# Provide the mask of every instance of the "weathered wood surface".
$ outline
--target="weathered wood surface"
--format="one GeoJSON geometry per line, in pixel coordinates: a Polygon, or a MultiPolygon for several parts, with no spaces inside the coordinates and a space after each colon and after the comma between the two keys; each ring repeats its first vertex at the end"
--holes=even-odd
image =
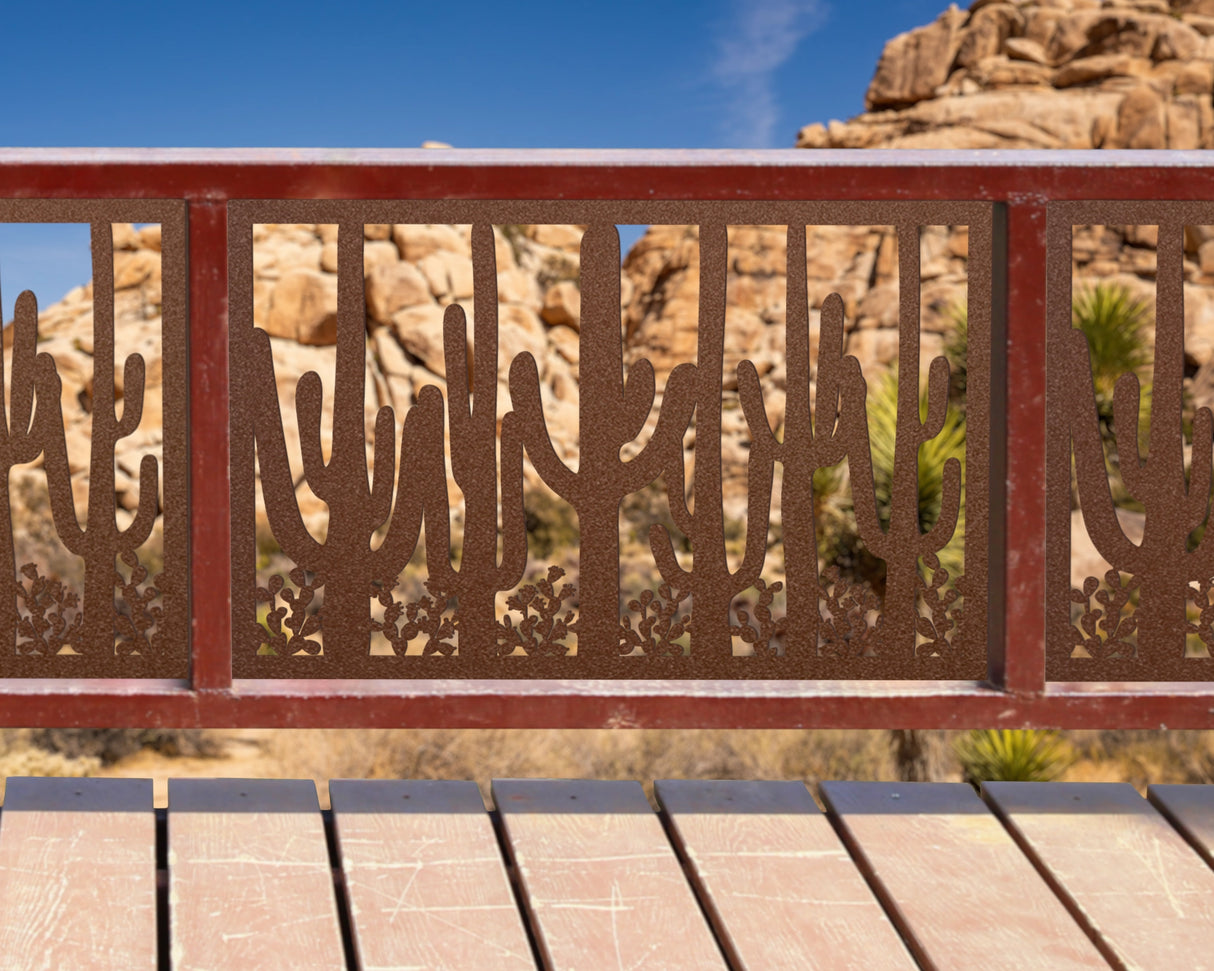
{"type": "Polygon", "coordinates": [[[802,783],[664,780],[655,783],[657,799],[669,819],[670,832],[689,862],[696,889],[733,967],[739,969],[857,969],[913,969],[917,966],[838,837],[802,783]]]}
{"type": "Polygon", "coordinates": [[[828,782],[821,786],[826,807],[841,820],[841,832],[852,854],[871,880],[923,967],[961,971],[1015,968],[1044,970],[1108,968],[1106,962],[998,821],[968,785],[957,783],[862,783],[828,782]]]}
{"type": "Polygon", "coordinates": [[[0,969],[7,971],[60,971],[77,968],[92,971],[152,971],[157,967],[155,825],[151,780],[131,780],[10,778],[7,783],[0,837],[0,969]]]}
{"type": "Polygon", "coordinates": [[[706,971],[727,966],[659,821],[637,782],[498,780],[492,786],[493,799],[502,817],[509,848],[515,860],[545,967],[562,971],[579,971],[660,968],[670,971],[706,971]]]}
{"type": "Polygon", "coordinates": [[[495,834],[475,782],[339,780],[329,785],[339,849],[349,898],[355,948],[362,968],[425,968],[434,971],[463,971],[474,968],[534,971],[535,963],[495,834]]]}
{"type": "Polygon", "coordinates": [[[332,857],[312,782],[173,780],[168,821],[168,916],[158,908],[155,821],[149,780],[12,779],[0,820],[0,971],[157,968],[157,936],[171,920],[170,937],[158,943],[174,969],[220,971],[266,967],[374,971],[479,967],[586,969],[700,969],[933,968],[1214,968],[1214,786],[1156,786],[1145,801],[1129,786],[1094,784],[987,784],[985,805],[967,785],[824,783],[828,815],[821,814],[801,783],[658,782],[666,830],[636,783],[515,781],[493,783],[504,837],[500,842],[473,783],[336,781],[331,785],[336,843],[332,857]],[[343,954],[342,898],[349,902],[349,946],[343,954]],[[508,859],[517,861],[518,886],[511,884],[508,859]]]}
{"type": "Polygon", "coordinates": [[[293,780],[171,780],[169,784],[168,861],[170,888],[171,949],[173,971],[244,971],[255,968],[290,968],[294,971],[346,971],[325,831],[313,782],[293,780]]]}
{"type": "Polygon", "coordinates": [[[1210,866],[1214,868],[1214,785],[1151,785],[1148,790],[1148,798],[1210,866]]]}
{"type": "Polygon", "coordinates": [[[1131,785],[1120,783],[988,783],[983,794],[1004,819],[1015,837],[1054,883],[1078,919],[1090,927],[1117,962],[1128,968],[1199,971],[1214,968],[1214,872],[1169,824],[1131,785]]]}

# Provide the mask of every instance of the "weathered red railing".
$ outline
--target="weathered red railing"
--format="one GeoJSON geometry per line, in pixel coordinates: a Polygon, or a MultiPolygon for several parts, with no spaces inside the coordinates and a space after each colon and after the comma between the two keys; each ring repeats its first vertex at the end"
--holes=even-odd
{"type": "MultiPolygon", "coordinates": [[[[170,493],[175,462],[171,399],[185,391],[165,377],[166,562],[188,571],[189,676],[173,680],[140,659],[119,670],[84,658],[71,668],[26,656],[0,665],[0,724],[105,726],[786,727],[1212,727],[1211,658],[1168,655],[1143,643],[1135,656],[1079,664],[1048,638],[1071,591],[1047,580],[1066,566],[1058,508],[1070,498],[1070,482],[1048,470],[1071,459],[1066,396],[1082,366],[1070,341],[1070,226],[1086,222],[1159,224],[1159,377],[1178,377],[1184,318],[1164,335],[1163,314],[1180,312],[1178,228],[1214,222],[1214,168],[1201,152],[667,152],[0,150],[0,219],[33,222],[161,222],[165,235],[165,334],[175,313],[188,336],[179,361],[188,389],[188,557],[170,556],[167,517],[184,496],[170,493]],[[699,223],[705,274],[712,274],[713,232],[731,224],[807,224],[815,221],[906,225],[962,223],[971,226],[970,319],[978,350],[992,348],[975,402],[980,416],[967,486],[975,511],[990,511],[966,536],[986,590],[968,593],[969,654],[918,661],[915,645],[884,667],[867,656],[848,666],[820,659],[811,646],[802,657],[706,659],[698,668],[676,659],[633,668],[619,656],[587,657],[581,674],[557,657],[492,678],[472,662],[474,641],[437,676],[327,659],[306,670],[234,648],[252,592],[241,573],[249,556],[232,544],[251,514],[253,441],[263,447],[264,417],[244,420],[257,395],[244,372],[259,340],[243,295],[251,285],[251,225],[256,222],[454,222],[699,223]],[[173,249],[184,255],[179,304],[172,295],[173,249]]],[[[1187,490],[1182,465],[1156,500],[1162,522],[1187,490]]],[[[1213,574],[1200,557],[1190,566],[1159,571],[1182,584],[1213,574]]],[[[1190,532],[1174,521],[1171,533],[1150,541],[1157,562],[1170,563],[1167,541],[1190,532]]],[[[1156,621],[1159,640],[1184,638],[1185,617],[1156,621]]],[[[348,299],[339,304],[339,336],[361,326],[348,299]]],[[[522,421],[527,421],[524,367],[510,385],[522,421]]],[[[711,399],[693,379],[681,408],[711,399]]],[[[359,259],[347,232],[338,271],[359,259]]],[[[904,279],[918,279],[917,258],[903,259],[904,279]]],[[[903,325],[918,309],[903,300],[903,325]]],[[[714,310],[702,301],[701,327],[714,310]]]]}

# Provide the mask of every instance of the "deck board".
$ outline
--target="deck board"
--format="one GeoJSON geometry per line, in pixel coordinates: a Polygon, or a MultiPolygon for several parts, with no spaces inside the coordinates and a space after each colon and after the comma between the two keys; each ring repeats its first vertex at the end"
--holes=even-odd
{"type": "Polygon", "coordinates": [[[829,812],[841,823],[841,834],[924,967],[962,971],[1007,968],[1012,954],[1017,968],[1047,970],[1108,968],[1107,963],[998,821],[968,785],[957,783],[866,783],[826,782],[820,787],[829,812]]]}
{"type": "Polygon", "coordinates": [[[313,782],[294,780],[216,780],[174,779],[170,780],[168,817],[171,947],[173,971],[243,971],[254,968],[290,968],[294,971],[346,971],[326,836],[313,782]]]}
{"type": "Polygon", "coordinates": [[[567,971],[595,971],[599,969],[661,968],[665,971],[706,971],[727,966],[661,825],[638,783],[570,780],[495,780],[492,785],[493,798],[502,818],[508,845],[516,863],[545,967],[567,971]]]}
{"type": "Polygon", "coordinates": [[[837,835],[802,783],[662,780],[654,784],[658,800],[668,817],[671,833],[691,865],[693,882],[734,969],[856,969],[913,969],[917,966],[837,835]]]}
{"type": "Polygon", "coordinates": [[[471,968],[492,968],[507,971],[535,970],[535,963],[494,830],[475,782],[334,780],[329,787],[343,870],[346,877],[356,952],[363,968],[425,968],[431,971],[464,971],[471,968]]]}
{"type": "Polygon", "coordinates": [[[1214,868],[1214,785],[1151,785],[1148,790],[1148,798],[1210,866],[1214,868]]]}
{"type": "Polygon", "coordinates": [[[0,968],[4,971],[60,971],[69,967],[97,971],[152,971],[157,967],[155,825],[152,782],[140,779],[9,778],[0,828],[0,968]]]}
{"type": "Polygon", "coordinates": [[[1129,967],[1165,971],[1214,969],[1214,873],[1154,807],[1126,783],[1054,783],[991,783],[984,785],[984,795],[1003,817],[1009,828],[1061,890],[1076,916],[1088,924],[1120,962],[1129,967]]]}

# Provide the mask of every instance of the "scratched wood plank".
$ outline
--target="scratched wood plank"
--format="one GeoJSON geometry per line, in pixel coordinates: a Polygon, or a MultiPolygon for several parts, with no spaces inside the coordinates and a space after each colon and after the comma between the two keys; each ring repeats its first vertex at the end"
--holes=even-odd
{"type": "Polygon", "coordinates": [[[658,801],[668,816],[672,834],[689,861],[694,884],[733,967],[753,969],[873,969],[913,969],[917,966],[837,835],[802,783],[663,780],[654,783],[658,801]]]}
{"type": "Polygon", "coordinates": [[[998,821],[969,785],[946,783],[826,783],[820,788],[829,813],[839,821],[843,837],[924,968],[976,971],[983,969],[1057,969],[1108,968],[1107,963],[998,821]]]}
{"type": "Polygon", "coordinates": [[[572,780],[494,780],[492,792],[520,878],[545,967],[565,971],[584,971],[661,968],[665,971],[700,971],[727,966],[661,825],[638,783],[572,780]]]}
{"type": "Polygon", "coordinates": [[[172,965],[175,971],[241,971],[254,968],[287,968],[314,971],[345,971],[344,959],[330,863],[314,782],[298,780],[233,780],[171,779],[169,783],[168,846],[172,965]]]}
{"type": "Polygon", "coordinates": [[[1187,841],[1206,861],[1208,865],[1214,867],[1214,785],[1151,785],[1148,790],[1148,798],[1157,809],[1164,814],[1187,841]]]}
{"type": "Polygon", "coordinates": [[[135,779],[10,778],[7,783],[0,833],[0,969],[7,971],[58,971],[69,968],[124,971],[157,967],[155,821],[151,780],[135,779]]]}
{"type": "Polygon", "coordinates": [[[1214,968],[1214,873],[1160,814],[1128,784],[1120,783],[990,783],[984,786],[985,799],[998,811],[1018,841],[1053,882],[1074,913],[1096,933],[1109,954],[1126,967],[1194,971],[1214,968]]]}
{"type": "Polygon", "coordinates": [[[363,968],[425,968],[434,971],[462,971],[476,967],[534,971],[535,963],[496,837],[477,786],[474,782],[334,780],[328,785],[350,905],[355,948],[363,968]]]}

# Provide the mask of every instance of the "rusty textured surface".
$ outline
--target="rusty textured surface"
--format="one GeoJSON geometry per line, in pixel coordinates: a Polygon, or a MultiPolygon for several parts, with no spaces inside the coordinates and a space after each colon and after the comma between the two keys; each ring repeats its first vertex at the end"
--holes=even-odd
{"type": "Polygon", "coordinates": [[[228,394],[228,330],[215,322],[228,320],[227,207],[219,202],[191,202],[188,209],[189,233],[190,324],[189,367],[191,532],[190,537],[190,592],[191,602],[190,677],[192,685],[203,690],[223,689],[231,685],[230,568],[228,394]]]}
{"type": "Polygon", "coordinates": [[[316,203],[233,203],[229,217],[231,291],[233,672],[245,678],[879,678],[978,679],[986,675],[986,587],[991,225],[989,207],[968,205],[578,203],[316,203]],[[921,419],[919,381],[899,381],[898,431],[887,523],[878,514],[866,409],[867,384],[857,359],[844,353],[842,300],[832,296],[824,307],[821,351],[810,362],[805,266],[805,225],[861,225],[894,222],[901,236],[899,356],[905,373],[919,374],[919,226],[944,224],[970,227],[967,483],[964,577],[949,577],[934,557],[957,529],[962,467],[954,458],[944,468],[944,510],[929,533],[919,530],[918,450],[944,427],[949,364],[942,355],[930,362],[926,417],[921,419]],[[781,440],[771,432],[758,373],[747,360],[738,367],[740,401],[750,432],[747,523],[768,522],[775,464],[785,468],[782,549],[791,605],[784,642],[760,632],[753,656],[734,656],[735,598],[757,584],[769,553],[767,530],[747,528],[745,555],[735,567],[727,553],[720,470],[728,224],[788,225],[791,309],[786,323],[790,421],[781,440]],[[448,307],[444,332],[448,389],[422,388],[395,441],[396,416],[385,406],[376,419],[374,474],[368,472],[363,411],[366,388],[362,226],[372,223],[471,224],[475,288],[472,388],[466,383],[467,325],[462,309],[448,307]],[[255,223],[338,223],[338,306],[332,454],[326,463],[321,444],[322,381],[313,371],[300,378],[293,398],[301,429],[304,479],[329,510],[324,539],[307,529],[298,508],[269,336],[252,322],[252,228],[255,223]],[[576,471],[563,464],[548,435],[535,359],[524,351],[498,371],[496,274],[492,223],[589,223],[582,242],[579,396],[580,454],[576,471]],[[702,257],[697,358],[677,365],[664,386],[657,425],[634,457],[624,460],[620,450],[637,440],[657,394],[651,363],[643,359],[624,368],[620,316],[618,223],[698,224],[702,257]],[[882,610],[861,636],[832,640],[819,632],[821,586],[813,520],[812,473],[846,458],[850,464],[857,521],[865,546],[887,563],[888,576],[882,610]],[[521,641],[493,606],[496,593],[517,590],[527,564],[522,484],[524,452],[546,483],[577,515],[580,535],[576,611],[557,608],[567,636],[521,641]],[[664,588],[649,594],[679,604],[689,644],[645,643],[620,612],[619,507],[662,475],[673,522],[690,541],[691,566],[662,525],[652,525],[649,545],[664,588]],[[270,532],[296,568],[259,588],[255,579],[256,459],[270,532]],[[401,603],[389,593],[417,548],[424,522],[428,597],[401,603]],[[443,430],[450,439],[450,467],[466,501],[462,546],[451,546],[443,430]],[[696,443],[695,512],[687,501],[683,442],[694,412],[696,443]],[[373,622],[392,644],[392,654],[371,655],[372,601],[379,589],[386,620],[373,622]],[[817,367],[818,414],[810,411],[811,372],[817,367]],[[510,403],[495,403],[499,381],[508,378],[510,403]],[[421,637],[422,653],[404,654],[410,640],[421,637]],[[257,604],[266,604],[268,627],[256,621],[257,604]]]}
{"type": "Polygon", "coordinates": [[[1183,417],[1185,326],[1183,248],[1184,226],[1214,222],[1214,207],[1209,205],[1138,202],[1061,204],[1050,207],[1047,262],[1048,270],[1047,353],[1050,361],[1047,409],[1067,419],[1047,423],[1047,673],[1052,680],[1210,680],[1214,659],[1194,655],[1186,635],[1213,638],[1208,614],[1189,619],[1189,604],[1197,614],[1209,605],[1210,580],[1214,575],[1214,536],[1191,536],[1210,515],[1213,416],[1208,408],[1198,408],[1192,419],[1191,467],[1186,469],[1183,417]],[[1159,231],[1153,361],[1150,382],[1149,453],[1139,443],[1139,409],[1144,393],[1138,376],[1128,371],[1117,380],[1113,410],[1121,476],[1128,494],[1143,506],[1144,530],[1138,542],[1125,534],[1110,487],[1087,339],[1072,323],[1071,237],[1073,225],[1156,225],[1159,231]],[[1102,577],[1086,577],[1078,589],[1071,584],[1070,528],[1072,456],[1076,491],[1086,531],[1111,570],[1102,577]]]}
{"type": "MultiPolygon", "coordinates": [[[[1214,724],[1214,697],[1192,681],[1209,681],[1209,660],[1177,657],[1177,610],[1154,611],[1165,640],[1130,657],[1074,658],[1069,579],[1060,572],[1070,526],[1059,518],[1060,478],[1073,429],[1082,443],[1083,401],[1060,422],[1046,422],[1061,394],[1073,394],[1079,347],[1068,338],[1069,258],[1046,257],[1045,224],[1049,216],[1051,254],[1068,243],[1071,223],[1209,224],[1214,175],[1205,152],[611,152],[0,149],[1,218],[14,221],[159,222],[164,226],[165,362],[182,380],[165,382],[166,559],[183,571],[173,583],[174,660],[161,668],[130,657],[119,670],[107,659],[10,656],[0,667],[0,693],[4,724],[407,725],[935,726],[1208,727],[1214,724]],[[317,659],[311,684],[291,682],[241,651],[249,585],[240,581],[243,544],[228,539],[245,510],[242,490],[227,496],[228,282],[240,293],[240,247],[227,248],[228,220],[243,207],[274,207],[279,220],[361,222],[365,199],[412,200],[391,202],[403,222],[463,218],[466,222],[779,223],[778,210],[819,213],[834,202],[849,222],[889,222],[890,201],[907,201],[934,213],[958,206],[980,214],[957,221],[991,225],[989,260],[971,248],[970,287],[989,286],[991,356],[989,423],[970,422],[970,435],[989,430],[988,462],[966,462],[967,526],[978,521],[972,503],[989,499],[990,534],[971,552],[987,551],[985,633],[965,640],[965,660],[936,658],[909,676],[932,679],[907,688],[866,679],[908,676],[866,658],[848,658],[845,671],[819,658],[793,678],[765,657],[720,659],[706,672],[691,658],[666,658],[643,674],[626,674],[616,658],[596,659],[596,670],[572,671],[569,658],[525,658],[531,677],[565,679],[532,684],[498,673],[468,672],[461,656],[431,658],[447,670],[416,684],[332,679],[383,675],[317,659]],[[670,678],[670,685],[599,681],[605,677],[670,678]],[[190,339],[168,340],[170,317],[182,336],[189,312],[190,339]],[[171,464],[177,463],[182,487],[168,490],[171,464]],[[79,678],[147,677],[141,684],[79,678]],[[184,414],[188,388],[191,423],[187,448],[184,414]]],[[[1207,554],[1200,548],[1177,555],[1172,532],[1129,552],[1114,531],[1110,548],[1163,563],[1159,585],[1199,587],[1207,554]]],[[[515,564],[484,553],[451,583],[503,582],[515,564]]],[[[1161,305],[1175,321],[1165,229],[1159,257],[1161,305]]],[[[1183,511],[1158,494],[1155,534],[1183,511]]],[[[472,441],[485,417],[469,407],[458,412],[472,441]]],[[[760,449],[793,467],[806,460],[765,441],[760,449]]],[[[540,447],[543,428],[522,421],[514,432],[540,447]]],[[[27,310],[12,351],[29,355],[27,310]]],[[[1176,477],[1158,485],[1145,454],[1143,478],[1176,494],[1176,477]]],[[[687,396],[697,403],[709,393],[692,379],[687,396]]],[[[232,436],[233,464],[241,462],[239,435],[232,436]]],[[[485,320],[462,321],[475,337],[485,320]]],[[[454,354],[460,321],[451,321],[454,354]]],[[[529,380],[519,365],[520,393],[529,380]]]]}
{"type": "Polygon", "coordinates": [[[75,505],[60,398],[62,385],[54,358],[38,351],[37,300],[28,290],[18,298],[13,333],[11,416],[5,421],[0,456],[3,472],[0,532],[0,591],[0,637],[8,646],[0,665],[4,677],[180,677],[186,674],[188,653],[187,444],[185,229],[183,205],[169,201],[0,201],[0,222],[82,222],[91,224],[94,289],[92,355],[97,375],[115,372],[113,222],[159,223],[162,229],[163,462],[144,452],[137,475],[139,506],[130,524],[121,528],[116,518],[114,446],[137,429],[142,417],[147,362],[136,352],[122,361],[123,391],[120,406],[114,379],[92,382],[87,512],[81,517],[75,505]],[[55,531],[62,548],[83,561],[83,590],[79,590],[40,563],[14,563],[13,532],[20,524],[21,509],[11,510],[7,479],[14,464],[41,459],[55,531]],[[154,556],[144,548],[160,515],[163,523],[163,572],[152,576],[146,566],[154,556]],[[125,581],[118,572],[120,560],[130,575],[125,581]]]}

